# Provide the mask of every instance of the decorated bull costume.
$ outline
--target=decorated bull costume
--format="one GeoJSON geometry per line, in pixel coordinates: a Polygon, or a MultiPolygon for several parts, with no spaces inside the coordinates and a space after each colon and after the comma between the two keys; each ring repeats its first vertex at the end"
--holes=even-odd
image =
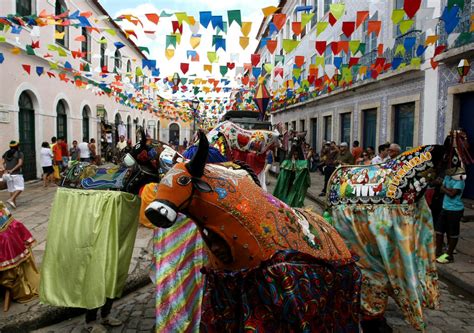
{"type": "Polygon", "coordinates": [[[359,304],[360,272],[356,266],[353,257],[336,231],[320,217],[312,213],[293,209],[261,189],[253,172],[232,164],[222,165],[206,165],[208,143],[205,136],[201,134],[198,152],[190,162],[176,164],[162,180],[156,194],[156,199],[148,208],[146,212],[151,222],[160,227],[168,228],[175,223],[179,212],[183,212],[195,221],[209,249],[210,264],[205,270],[206,282],[201,321],[201,330],[209,332],[237,332],[246,329],[273,332],[299,332],[332,331],[357,332],[359,324],[359,304]]]}

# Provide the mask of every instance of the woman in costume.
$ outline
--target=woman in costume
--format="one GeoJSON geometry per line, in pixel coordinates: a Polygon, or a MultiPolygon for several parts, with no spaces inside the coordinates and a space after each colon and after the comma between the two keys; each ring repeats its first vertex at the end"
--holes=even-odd
{"type": "Polygon", "coordinates": [[[4,310],[8,310],[10,298],[19,303],[25,303],[33,299],[38,295],[39,273],[35,264],[32,253],[32,247],[35,241],[28,229],[20,222],[14,219],[10,212],[3,202],[0,200],[0,285],[6,289],[5,305],[4,310]]]}
{"type": "Polygon", "coordinates": [[[303,205],[307,190],[310,185],[310,180],[308,160],[304,158],[301,141],[303,139],[296,137],[293,143],[290,151],[289,158],[283,161],[280,166],[280,173],[279,173],[275,189],[273,195],[292,207],[302,207],[303,205]]]}

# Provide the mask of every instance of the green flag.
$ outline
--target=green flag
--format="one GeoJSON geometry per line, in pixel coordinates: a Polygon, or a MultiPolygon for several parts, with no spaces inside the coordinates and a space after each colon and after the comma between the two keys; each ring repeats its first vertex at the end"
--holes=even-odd
{"type": "Polygon", "coordinates": [[[282,42],[283,49],[284,49],[286,53],[290,53],[292,51],[299,45],[299,41],[298,40],[288,39],[283,39],[283,44],[282,42]]]}
{"type": "Polygon", "coordinates": [[[400,23],[402,19],[403,19],[405,15],[405,11],[402,9],[394,9],[392,13],[391,19],[395,25],[400,23]]]}
{"type": "Polygon", "coordinates": [[[228,15],[228,19],[229,25],[230,27],[234,21],[237,22],[239,26],[242,26],[241,15],[241,11],[239,10],[229,10],[227,11],[228,15]]]}
{"type": "Polygon", "coordinates": [[[350,41],[349,42],[349,48],[352,54],[354,55],[358,52],[361,42],[360,44],[360,40],[352,40],[350,41]]]}
{"type": "Polygon", "coordinates": [[[285,58],[283,55],[275,55],[275,66],[279,64],[278,63],[284,64],[285,58]]]}
{"type": "Polygon", "coordinates": [[[176,35],[167,35],[166,38],[166,44],[165,48],[167,48],[171,45],[175,47],[173,48],[176,48],[176,35]]]}
{"type": "Polygon", "coordinates": [[[220,72],[222,76],[225,76],[226,75],[228,71],[228,67],[226,66],[219,66],[220,68],[220,72]]]}
{"type": "Polygon", "coordinates": [[[402,21],[401,21],[399,26],[400,28],[401,33],[404,34],[413,26],[414,22],[414,20],[404,20],[402,21]]]}

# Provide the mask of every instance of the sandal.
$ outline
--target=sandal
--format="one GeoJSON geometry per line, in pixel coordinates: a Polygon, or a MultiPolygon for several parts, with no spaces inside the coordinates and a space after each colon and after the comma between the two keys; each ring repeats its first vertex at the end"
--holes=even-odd
{"type": "Polygon", "coordinates": [[[446,252],[445,254],[443,254],[436,259],[436,262],[442,264],[452,263],[454,261],[453,257],[449,256],[446,252]]]}

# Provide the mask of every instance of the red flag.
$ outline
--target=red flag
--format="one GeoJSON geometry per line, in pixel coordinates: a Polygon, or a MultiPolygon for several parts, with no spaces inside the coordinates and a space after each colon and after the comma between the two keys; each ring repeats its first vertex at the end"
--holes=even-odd
{"type": "Polygon", "coordinates": [[[32,49],[35,49],[40,47],[40,43],[39,40],[37,41],[33,41],[31,45],[32,49]]]}
{"type": "Polygon", "coordinates": [[[31,65],[23,64],[22,65],[23,69],[29,74],[27,75],[30,75],[31,69],[31,65]]]}
{"type": "Polygon", "coordinates": [[[294,34],[298,36],[299,35],[300,35],[302,31],[302,27],[301,22],[292,22],[292,30],[294,34]]]}
{"type": "Polygon", "coordinates": [[[369,15],[369,11],[358,11],[357,14],[356,24],[356,28],[357,28],[367,19],[369,15]]]}
{"type": "Polygon", "coordinates": [[[159,17],[160,18],[158,14],[154,13],[148,13],[150,14],[145,14],[145,15],[149,21],[150,21],[156,25],[157,25],[159,21],[159,17]]]}
{"type": "Polygon", "coordinates": [[[242,80],[241,80],[244,85],[248,85],[249,83],[250,78],[247,76],[242,77],[242,80]]]}
{"type": "Polygon", "coordinates": [[[355,29],[355,22],[343,22],[342,26],[342,30],[345,35],[349,38],[350,38],[355,29]]]}
{"type": "Polygon", "coordinates": [[[373,32],[378,36],[380,32],[381,28],[381,21],[369,21],[368,23],[367,34],[369,35],[373,32]]]}
{"type": "Polygon", "coordinates": [[[251,54],[251,62],[252,66],[256,67],[259,64],[260,60],[260,54],[251,54]]]}
{"type": "Polygon", "coordinates": [[[351,67],[357,65],[359,61],[359,58],[355,57],[351,57],[349,61],[349,67],[351,67]]]}
{"type": "Polygon", "coordinates": [[[336,55],[340,53],[339,42],[332,42],[331,44],[331,48],[334,55],[336,55]]]}
{"type": "Polygon", "coordinates": [[[305,57],[303,56],[295,56],[294,61],[296,65],[300,68],[303,65],[305,61],[305,57]]]}
{"type": "Polygon", "coordinates": [[[280,31],[286,22],[286,14],[282,14],[280,13],[278,14],[274,14],[273,17],[273,22],[277,29],[280,31]]]}
{"type": "Polygon", "coordinates": [[[441,46],[437,46],[434,53],[433,57],[435,57],[440,54],[446,49],[446,45],[439,45],[441,46]]]}
{"type": "Polygon", "coordinates": [[[54,73],[50,72],[47,72],[47,74],[49,77],[50,78],[55,78],[56,77],[54,73]]]}
{"type": "Polygon", "coordinates": [[[275,75],[275,77],[277,76],[281,76],[279,77],[283,78],[283,68],[281,67],[275,67],[274,71],[275,75]]]}
{"type": "Polygon", "coordinates": [[[181,63],[180,66],[180,68],[183,74],[186,74],[188,72],[189,68],[189,63],[181,63]]]}
{"type": "Polygon", "coordinates": [[[337,19],[331,14],[333,13],[329,13],[329,22],[331,26],[334,26],[337,21],[337,19]]]}
{"type": "Polygon", "coordinates": [[[383,55],[384,49],[384,44],[380,43],[378,46],[378,55],[381,56],[383,55]]]}
{"type": "Polygon", "coordinates": [[[433,59],[435,58],[431,58],[430,63],[431,63],[431,67],[434,69],[435,69],[437,68],[439,63],[438,62],[433,59]]]}
{"type": "Polygon", "coordinates": [[[414,16],[419,9],[421,4],[421,0],[404,0],[404,9],[408,17],[410,18],[414,17],[414,16]]]}
{"type": "Polygon", "coordinates": [[[138,39],[138,36],[136,34],[134,30],[125,30],[126,35],[130,35],[133,36],[138,39]]]}
{"type": "Polygon", "coordinates": [[[179,31],[180,34],[184,33],[183,32],[183,28],[182,24],[180,25],[178,21],[172,21],[172,25],[173,33],[176,33],[176,31],[179,31]]]}
{"type": "Polygon", "coordinates": [[[268,50],[271,53],[269,54],[273,54],[277,46],[277,41],[275,40],[268,40],[266,45],[268,50]]]}
{"type": "Polygon", "coordinates": [[[339,41],[338,44],[338,48],[339,52],[342,51],[343,51],[347,54],[349,54],[349,42],[347,41],[339,41]]]}
{"type": "Polygon", "coordinates": [[[312,85],[313,85],[316,79],[316,76],[314,75],[308,75],[308,78],[307,79],[311,86],[312,85]]]}
{"type": "Polygon", "coordinates": [[[235,68],[235,63],[233,62],[227,62],[227,68],[231,70],[235,68]]]}
{"type": "Polygon", "coordinates": [[[316,49],[320,55],[322,55],[324,54],[326,49],[327,43],[326,41],[316,41],[315,46],[316,49]]]}

